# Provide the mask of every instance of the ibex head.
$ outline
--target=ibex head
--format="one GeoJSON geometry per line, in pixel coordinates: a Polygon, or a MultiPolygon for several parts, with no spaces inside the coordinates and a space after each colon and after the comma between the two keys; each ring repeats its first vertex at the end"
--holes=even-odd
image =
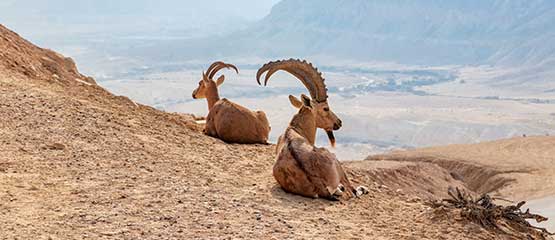
{"type": "Polygon", "coordinates": [[[308,107],[315,115],[316,127],[325,130],[332,145],[335,145],[335,139],[333,131],[341,129],[342,122],[332,110],[331,110],[327,100],[327,91],[324,80],[324,79],[319,71],[309,63],[305,61],[291,59],[287,60],[270,62],[261,67],[257,73],[257,80],[260,85],[260,77],[266,72],[264,85],[266,85],[270,77],[276,72],[280,70],[286,71],[293,75],[301,81],[309,91],[311,98],[307,96],[302,95],[300,100],[293,96],[288,96],[293,106],[299,108],[308,107]]]}
{"type": "Polygon", "coordinates": [[[233,68],[238,74],[238,69],[233,65],[224,63],[219,61],[213,63],[208,69],[205,74],[203,71],[202,78],[199,82],[199,86],[193,91],[192,96],[195,99],[199,99],[206,98],[211,95],[218,96],[217,88],[223,83],[225,78],[222,74],[215,82],[213,78],[217,73],[219,71],[224,68],[233,68]]]}

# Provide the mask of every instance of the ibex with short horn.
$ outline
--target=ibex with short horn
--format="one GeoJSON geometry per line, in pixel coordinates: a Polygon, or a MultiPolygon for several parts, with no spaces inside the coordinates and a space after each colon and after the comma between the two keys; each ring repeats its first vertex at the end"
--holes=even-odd
{"type": "Polygon", "coordinates": [[[205,134],[222,140],[229,143],[253,144],[258,143],[263,144],[267,144],[270,129],[270,125],[264,112],[260,111],[251,111],[244,107],[230,101],[224,98],[220,99],[218,91],[218,87],[224,82],[225,76],[221,75],[215,82],[213,79],[217,72],[225,68],[232,69],[238,73],[237,67],[233,65],[218,61],[213,63],[203,75],[198,87],[193,91],[192,98],[197,99],[207,98],[209,112],[206,118],[206,125],[204,131],[205,134]]]}
{"type": "Polygon", "coordinates": [[[290,94],[289,99],[292,105],[300,111],[294,116],[285,132],[279,139],[277,147],[277,160],[273,169],[273,176],[285,191],[307,197],[318,198],[324,198],[332,200],[348,199],[354,196],[358,197],[369,192],[366,188],[361,186],[354,188],[348,179],[340,163],[334,154],[323,148],[318,148],[314,146],[317,128],[323,128],[327,133],[331,144],[335,146],[335,138],[332,132],[341,128],[342,122],[331,110],[327,101],[327,90],[321,73],[310,64],[305,61],[291,59],[267,63],[257,72],[257,80],[260,85],[260,78],[266,71],[265,85],[273,74],[280,70],[288,72],[300,80],[308,90],[312,98],[302,94],[300,100],[290,94]]]}

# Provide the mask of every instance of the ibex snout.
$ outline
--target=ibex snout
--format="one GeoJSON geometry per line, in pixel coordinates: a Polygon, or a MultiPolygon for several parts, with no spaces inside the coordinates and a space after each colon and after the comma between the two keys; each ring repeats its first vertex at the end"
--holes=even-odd
{"type": "Polygon", "coordinates": [[[342,121],[338,119],[338,120],[335,124],[334,122],[333,130],[339,130],[342,126],[342,121]]]}
{"type": "Polygon", "coordinates": [[[206,97],[207,87],[203,84],[205,83],[199,83],[199,87],[194,90],[192,94],[192,98],[195,99],[201,99],[206,97]]]}
{"type": "Polygon", "coordinates": [[[195,89],[192,93],[192,98],[195,99],[199,99],[199,91],[202,91],[202,85],[203,84],[199,83],[199,87],[195,89]]]}

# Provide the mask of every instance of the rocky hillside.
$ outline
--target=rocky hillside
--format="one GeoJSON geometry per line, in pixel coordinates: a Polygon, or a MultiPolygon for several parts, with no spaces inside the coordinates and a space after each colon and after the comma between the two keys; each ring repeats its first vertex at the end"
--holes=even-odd
{"type": "Polygon", "coordinates": [[[74,86],[79,84],[92,85],[96,85],[92,78],[84,76],[79,73],[75,64],[71,58],[67,58],[53,51],[36,47],[15,33],[1,26],[0,31],[0,56],[2,60],[0,63],[0,70],[7,76],[16,76],[34,79],[39,79],[45,82],[56,82],[61,83],[67,86],[74,86]]]}
{"type": "Polygon", "coordinates": [[[407,163],[392,161],[346,163],[349,176],[357,183],[367,185],[371,192],[369,196],[345,202],[333,202],[303,198],[284,193],[276,184],[271,174],[274,157],[273,146],[227,144],[203,135],[191,116],[163,112],[135,103],[124,97],[115,96],[95,84],[93,80],[79,74],[72,61],[50,51],[36,47],[0,25],[0,183],[0,236],[11,239],[123,239],[261,239],[266,238],[331,239],[473,239],[518,238],[518,235],[499,235],[454,217],[440,218],[421,200],[428,197],[442,197],[448,184],[464,187],[465,183],[454,179],[449,171],[429,163],[407,163]]]}

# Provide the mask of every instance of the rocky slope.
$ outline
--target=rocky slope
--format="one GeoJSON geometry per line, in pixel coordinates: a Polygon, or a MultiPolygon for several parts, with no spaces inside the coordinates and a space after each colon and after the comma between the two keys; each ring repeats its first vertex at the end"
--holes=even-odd
{"type": "Polygon", "coordinates": [[[36,47],[0,25],[0,189],[0,235],[5,238],[94,239],[283,239],[287,238],[306,239],[503,239],[514,237],[485,231],[476,225],[454,218],[439,218],[419,199],[442,196],[446,185],[465,185],[454,179],[449,171],[429,163],[369,162],[346,163],[347,171],[354,182],[369,186],[370,196],[345,202],[333,202],[303,198],[284,193],[276,184],[271,174],[274,157],[273,146],[226,144],[218,140],[204,136],[192,116],[162,112],[133,102],[125,97],[115,96],[95,84],[93,80],[79,74],[72,61],[50,51],[36,47]]]}

